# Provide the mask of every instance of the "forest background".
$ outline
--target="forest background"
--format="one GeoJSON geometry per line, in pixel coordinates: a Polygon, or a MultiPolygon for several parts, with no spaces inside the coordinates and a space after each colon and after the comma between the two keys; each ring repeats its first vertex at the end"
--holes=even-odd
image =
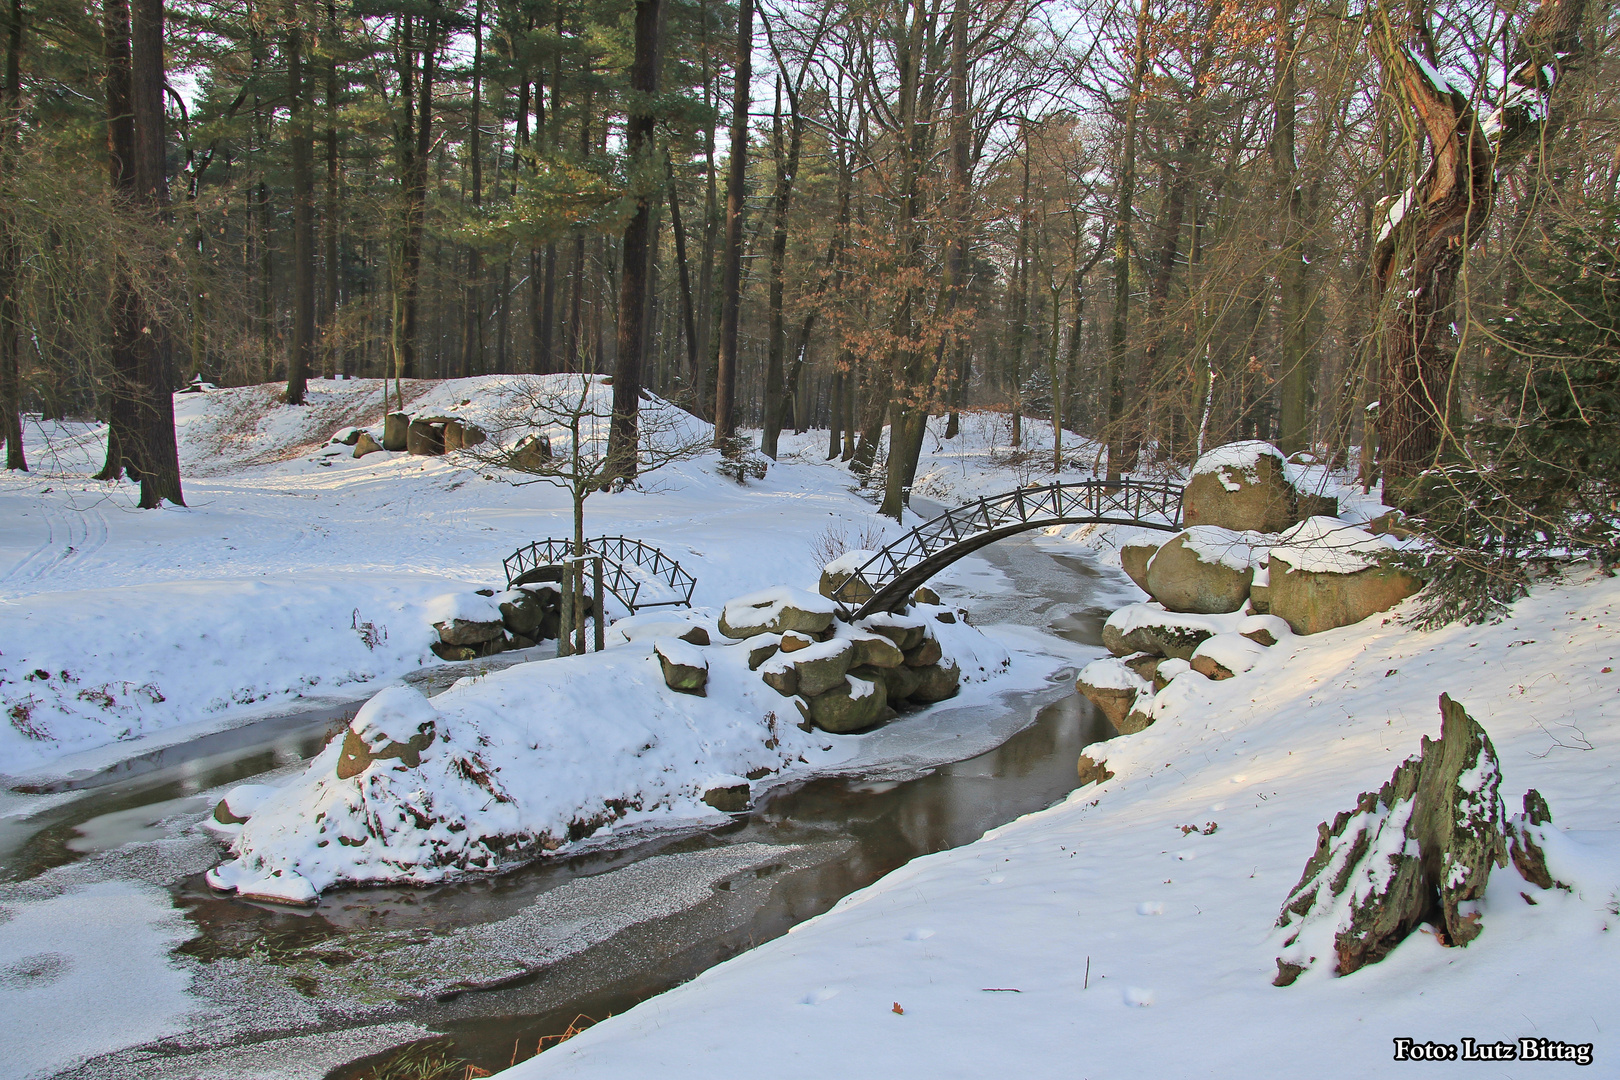
{"type": "Polygon", "coordinates": [[[616,444],[635,446],[635,405],[644,386],[711,420],[730,453],[737,427],[757,428],[769,457],[783,428],[829,428],[828,451],[884,489],[883,513],[899,516],[930,417],[987,407],[1009,413],[1014,453],[1029,415],[1090,435],[1091,466],[1112,476],[1188,462],[1205,447],[1256,437],[1360,471],[1478,573],[1511,562],[1510,592],[1527,553],[1614,553],[1617,302],[1614,252],[1620,167],[1611,3],[1286,0],[1260,5],[1184,0],[218,0],[4,0],[0,114],[0,405],[10,469],[24,468],[22,417],[96,416],[110,423],[105,478],[140,478],[143,506],[182,501],[169,394],[194,376],[222,386],[283,380],[294,404],[310,377],[440,378],[505,372],[614,374],[616,444]]]}

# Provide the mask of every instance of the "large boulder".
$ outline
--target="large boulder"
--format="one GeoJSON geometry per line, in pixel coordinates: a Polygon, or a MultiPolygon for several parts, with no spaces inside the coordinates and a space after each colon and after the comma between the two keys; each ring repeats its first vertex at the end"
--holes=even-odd
{"type": "Polygon", "coordinates": [[[519,588],[510,590],[498,597],[503,624],[508,632],[532,639],[538,639],[542,622],[546,613],[546,608],[538,589],[519,588]]]}
{"type": "Polygon", "coordinates": [[[1234,530],[1278,533],[1299,521],[1297,495],[1287,476],[1285,459],[1277,448],[1263,441],[1245,441],[1218,447],[1201,456],[1194,465],[1182,497],[1182,522],[1183,526],[1212,525],[1234,530]]]}
{"type": "Polygon", "coordinates": [[[889,613],[877,613],[861,621],[860,627],[888,638],[903,652],[909,652],[922,644],[928,635],[927,623],[920,619],[889,613]]]}
{"type": "Polygon", "coordinates": [[[719,632],[730,638],[739,640],[763,634],[779,634],[791,630],[811,636],[819,636],[832,626],[836,608],[830,599],[786,586],[764,590],[733,599],[724,606],[719,622],[719,632]]]}
{"type": "Polygon", "coordinates": [[[406,449],[409,454],[420,456],[438,456],[446,452],[442,427],[422,420],[412,420],[406,429],[406,449]]]}
{"type": "Polygon", "coordinates": [[[434,624],[441,642],[449,646],[476,646],[504,636],[504,624],[499,621],[479,621],[454,618],[434,624]]]}
{"type": "Polygon", "coordinates": [[[887,637],[873,633],[857,635],[849,639],[855,650],[852,664],[858,666],[862,665],[884,668],[898,667],[905,662],[905,654],[887,637]]]}
{"type": "Polygon", "coordinates": [[[960,669],[955,662],[947,659],[926,667],[907,669],[919,677],[917,684],[908,696],[908,700],[917,704],[932,704],[955,696],[960,690],[960,669]]]}
{"type": "Polygon", "coordinates": [[[386,413],[384,424],[383,448],[391,453],[406,450],[408,428],[411,421],[408,415],[402,412],[386,413]]]}
{"type": "Polygon", "coordinates": [[[790,667],[795,671],[795,693],[812,698],[842,684],[852,664],[855,650],[852,641],[836,638],[825,642],[815,643],[790,653],[786,651],[787,636],[784,635],[783,651],[761,669],[762,673],[774,669],[790,667]]]}
{"type": "Polygon", "coordinates": [[[520,471],[539,472],[546,468],[553,457],[549,439],[543,435],[531,433],[522,437],[514,446],[509,456],[509,461],[512,467],[520,471]]]}
{"type": "Polygon", "coordinates": [[[1266,538],[1254,532],[1241,532],[1217,526],[1193,526],[1178,534],[1158,549],[1146,569],[1146,589],[1158,602],[1171,611],[1208,614],[1225,613],[1239,610],[1248,598],[1256,560],[1262,557],[1268,543],[1266,538]]]}
{"type": "Polygon", "coordinates": [[[352,456],[357,459],[384,449],[368,432],[363,431],[357,436],[352,456]]]}
{"type": "Polygon", "coordinates": [[[1265,647],[1245,636],[1234,633],[1217,634],[1199,645],[1193,654],[1190,662],[1192,669],[1213,680],[1220,681],[1248,671],[1265,655],[1265,647]]]}
{"type": "Polygon", "coordinates": [[[1422,582],[1403,571],[1380,564],[1379,558],[1390,550],[1384,539],[1333,518],[1313,517],[1286,532],[1271,550],[1268,561],[1268,600],[1270,613],[1285,620],[1296,634],[1310,634],[1349,625],[1390,608],[1422,588],[1422,582]]]}
{"type": "Polygon", "coordinates": [[[847,676],[842,684],[809,700],[810,719],[825,731],[839,734],[860,731],[873,726],[889,718],[893,713],[888,704],[886,690],[883,684],[847,676]]]}
{"type": "MultiPolygon", "coordinates": [[[[852,577],[857,570],[877,553],[867,550],[853,550],[826,564],[821,573],[818,590],[822,596],[831,598],[837,589],[852,577]]],[[[853,609],[859,607],[872,597],[874,591],[863,581],[857,581],[840,601],[853,609]]]]}
{"type": "Polygon", "coordinates": [[[356,714],[346,728],[336,771],[338,779],[348,779],[365,771],[374,761],[395,759],[412,768],[420,766],[420,754],[431,746],[436,736],[437,710],[419,690],[405,686],[387,688],[372,697],[356,714]]]}
{"type": "Polygon", "coordinates": [[[1162,545],[1147,541],[1134,541],[1119,548],[1121,567],[1137,586],[1145,592],[1151,593],[1147,583],[1147,570],[1150,562],[1162,545]]]}
{"type": "Polygon", "coordinates": [[[1116,729],[1120,728],[1139,694],[1144,693],[1151,695],[1151,685],[1119,659],[1110,657],[1091,662],[1080,672],[1075,688],[1101,712],[1116,729]]]}

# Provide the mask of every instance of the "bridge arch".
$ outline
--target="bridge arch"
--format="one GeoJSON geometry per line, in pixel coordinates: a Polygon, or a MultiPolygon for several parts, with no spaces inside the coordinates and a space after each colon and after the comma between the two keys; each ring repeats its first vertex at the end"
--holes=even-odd
{"type": "Polygon", "coordinates": [[[849,617],[856,618],[895,608],[936,573],[969,554],[1006,537],[1038,528],[1069,524],[1104,524],[1137,526],[1169,532],[1180,532],[1182,486],[1174,483],[1122,479],[1117,481],[1095,480],[1022,488],[960,506],[921,524],[874,554],[833,591],[832,598],[849,617]]]}

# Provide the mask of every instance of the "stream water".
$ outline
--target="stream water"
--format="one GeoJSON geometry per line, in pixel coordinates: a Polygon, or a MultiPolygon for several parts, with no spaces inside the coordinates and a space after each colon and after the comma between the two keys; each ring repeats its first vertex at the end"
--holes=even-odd
{"type": "MultiPolygon", "coordinates": [[[[949,764],[895,762],[859,773],[797,781],[772,788],[729,824],[541,861],[498,877],[433,887],[330,892],[313,911],[296,911],[216,896],[197,873],[214,855],[203,840],[172,857],[170,891],[197,933],[180,951],[231,980],[201,978],[217,1019],[157,1047],[114,1053],[60,1075],[105,1080],[216,1075],[209,1061],[235,1060],[245,1076],[349,1078],[363,1074],[369,1059],[415,1037],[448,1036],[456,1054],[487,1070],[503,1069],[582,1016],[598,1020],[690,979],[720,961],[783,933],[912,859],[974,841],[987,830],[1063,799],[1076,785],[1075,761],[1084,746],[1115,733],[1063,676],[1045,691],[1009,697],[996,710],[994,748],[949,764]],[[258,1050],[258,1066],[221,1056],[221,1045],[258,1050]]],[[[7,822],[0,834],[0,878],[18,881],[96,854],[176,841],[175,822],[193,821],[206,810],[211,788],[297,765],[317,751],[344,710],[331,709],[172,747],[57,797],[49,810],[7,822]]],[[[1106,582],[1086,559],[1048,553],[1015,539],[980,553],[1013,587],[981,591],[970,582],[954,591],[979,623],[1020,622],[1084,645],[1098,645],[1106,582]]]]}

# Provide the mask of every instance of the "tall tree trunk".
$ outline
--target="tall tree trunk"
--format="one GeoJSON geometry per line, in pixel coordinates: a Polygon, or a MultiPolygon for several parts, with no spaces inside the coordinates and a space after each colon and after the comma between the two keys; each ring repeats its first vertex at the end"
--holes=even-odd
{"type": "Polygon", "coordinates": [[[1283,0],[1278,9],[1276,64],[1275,119],[1272,148],[1281,231],[1279,250],[1279,320],[1281,335],[1279,402],[1279,447],[1287,455],[1310,448],[1315,374],[1306,325],[1307,268],[1303,243],[1302,197],[1297,176],[1296,141],[1297,84],[1295,50],[1297,0],[1283,0]]]}
{"type": "Polygon", "coordinates": [[[695,389],[700,375],[700,356],[685,233],[681,216],[676,178],[672,160],[666,152],[665,158],[669,203],[681,299],[681,313],[686,341],[688,378],[695,389]]]}
{"type": "Polygon", "coordinates": [[[337,124],[338,86],[336,53],[340,42],[335,0],[326,0],[327,31],[325,50],[327,56],[325,98],[326,114],[325,147],[326,151],[325,264],[325,289],[320,321],[325,356],[324,367],[329,372],[336,368],[346,376],[351,374],[349,350],[343,347],[341,357],[333,358],[335,321],[340,301],[340,160],[337,124]]]}
{"type": "Polygon", "coordinates": [[[637,0],[635,11],[635,51],[629,81],[633,97],[626,133],[626,147],[634,186],[639,189],[635,211],[623,233],[616,359],[609,447],[610,468],[614,474],[634,478],[637,469],[638,417],[643,375],[652,199],[649,192],[656,190],[655,124],[651,101],[657,92],[662,0],[637,0]]]}
{"type": "MultiPolygon", "coordinates": [[[[22,409],[20,376],[21,344],[21,316],[18,279],[21,260],[14,215],[11,207],[0,207],[0,440],[7,446],[7,470],[27,471],[21,421],[22,409]]],[[[12,173],[20,164],[22,108],[20,72],[23,34],[23,12],[21,0],[10,0],[6,34],[4,81],[0,88],[0,181],[12,173]]]]}
{"type": "MultiPolygon", "coordinates": [[[[1389,86],[1425,134],[1432,160],[1420,179],[1401,196],[1381,203],[1373,254],[1374,278],[1378,291],[1382,364],[1378,432],[1386,499],[1404,500],[1408,481],[1438,462],[1448,443],[1447,417],[1456,353],[1450,333],[1450,309],[1458,273],[1469,249],[1485,230],[1494,198],[1496,177],[1506,163],[1549,137],[1557,116],[1548,103],[1583,50],[1578,36],[1586,0],[1544,0],[1527,24],[1515,48],[1505,107],[1492,117],[1489,135],[1463,95],[1434,79],[1432,62],[1403,40],[1385,16],[1375,21],[1371,38],[1389,86]]],[[[1428,41],[1428,29],[1421,21],[1405,31],[1428,41]]]]}
{"type": "Polygon", "coordinates": [[[774,226],[770,256],[769,305],[769,344],[767,361],[762,451],[775,460],[782,423],[782,408],[785,389],[784,356],[786,342],[784,277],[787,243],[787,221],[800,154],[804,124],[795,90],[789,89],[789,131],[784,144],[781,113],[781,79],[777,83],[777,101],[773,119],[773,148],[776,165],[775,189],[773,193],[774,226]]]}
{"type": "MultiPolygon", "coordinates": [[[[137,456],[141,464],[140,508],[158,508],[165,500],[183,506],[174,417],[170,335],[155,309],[141,298],[141,330],[136,339],[136,367],[139,392],[136,421],[140,449],[137,456]]],[[[131,9],[131,98],[135,140],[135,177],[137,206],[154,216],[165,215],[168,202],[165,153],[163,24],[164,16],[162,0],[134,0],[131,9]]]]}
{"type": "MultiPolygon", "coordinates": [[[[115,267],[109,306],[110,338],[110,366],[108,396],[108,440],[104,466],[95,479],[118,480],[128,472],[131,479],[139,480],[140,464],[136,457],[139,445],[136,429],[137,374],[135,347],[140,328],[136,290],[127,268],[120,263],[115,267]]],[[[104,0],[103,19],[109,181],[118,205],[129,210],[135,196],[135,141],[130,82],[130,21],[128,0],[104,0]]]]}
{"type": "MultiPolygon", "coordinates": [[[[476,215],[482,204],[481,95],[484,1],[476,0],[474,23],[474,54],[471,74],[468,154],[470,165],[470,200],[476,215]]],[[[460,373],[463,378],[472,377],[475,367],[482,368],[482,309],[483,289],[481,256],[476,246],[469,244],[467,254],[467,278],[465,284],[465,315],[460,373]]]]}
{"type": "Polygon", "coordinates": [[[1136,173],[1136,136],[1141,92],[1150,57],[1149,44],[1151,20],[1150,0],[1143,0],[1136,21],[1136,34],[1132,52],[1132,77],[1127,93],[1116,194],[1113,315],[1110,336],[1108,390],[1108,480],[1116,480],[1135,467],[1140,444],[1139,425],[1130,415],[1141,405],[1138,401],[1126,402],[1130,312],[1132,230],[1136,173]]]}
{"type": "Polygon", "coordinates": [[[284,15],[286,22],[287,89],[290,115],[287,129],[291,144],[294,239],[293,268],[294,320],[285,402],[291,405],[304,405],[308,378],[313,365],[315,314],[314,184],[307,95],[305,86],[303,60],[304,39],[302,17],[295,0],[286,0],[284,15]]]}
{"type": "Polygon", "coordinates": [[[703,88],[707,119],[704,130],[705,176],[704,212],[702,218],[702,237],[696,298],[696,347],[700,368],[697,378],[697,404],[700,414],[712,419],[716,373],[712,347],[714,314],[713,293],[714,258],[718,224],[718,187],[715,169],[716,133],[718,110],[715,106],[715,80],[708,33],[708,2],[700,2],[701,22],[700,42],[703,88]]]}
{"type": "Polygon", "coordinates": [[[721,283],[722,301],[721,333],[716,382],[715,431],[716,444],[726,449],[735,431],[734,406],[738,347],[749,106],[750,101],[753,0],[739,0],[737,42],[734,70],[734,94],[731,127],[731,149],[727,190],[726,229],[721,283]]]}

